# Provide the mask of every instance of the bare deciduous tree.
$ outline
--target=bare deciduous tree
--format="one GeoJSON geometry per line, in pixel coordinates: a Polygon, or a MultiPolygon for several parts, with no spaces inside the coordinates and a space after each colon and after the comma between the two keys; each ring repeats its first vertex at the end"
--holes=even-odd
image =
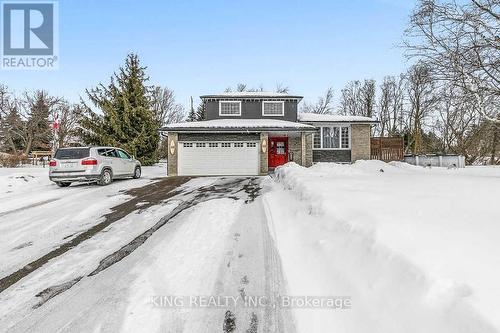
{"type": "Polygon", "coordinates": [[[288,86],[287,86],[282,83],[277,83],[276,85],[275,92],[280,93],[289,93],[290,90],[288,86]]]}
{"type": "Polygon", "coordinates": [[[384,77],[383,81],[380,86],[380,92],[378,106],[379,110],[380,132],[380,136],[395,136],[402,133],[403,128],[404,104],[404,76],[400,75],[399,77],[389,76],[384,77]]]}
{"type": "Polygon", "coordinates": [[[375,99],[375,80],[370,79],[368,80],[364,80],[360,93],[361,103],[362,107],[360,115],[368,117],[372,117],[374,115],[375,99]]]}
{"type": "Polygon", "coordinates": [[[51,144],[52,132],[49,119],[50,115],[54,113],[56,107],[61,101],[61,99],[50,95],[45,91],[41,90],[37,90],[33,92],[25,92],[19,103],[20,109],[19,115],[20,115],[22,122],[22,127],[15,130],[16,135],[21,139],[24,150],[24,154],[29,154],[34,146],[37,149],[50,149],[51,144]]]}
{"type": "Polygon", "coordinates": [[[174,92],[168,88],[154,87],[152,94],[152,108],[156,116],[157,120],[161,127],[166,124],[179,122],[183,119],[185,115],[185,111],[183,106],[176,102],[174,92]]]}
{"type": "Polygon", "coordinates": [[[340,114],[347,115],[360,115],[362,107],[361,102],[361,85],[360,81],[356,80],[348,82],[345,86],[341,91],[341,97],[340,101],[339,110],[340,114]]]}
{"type": "Polygon", "coordinates": [[[500,2],[496,0],[472,0],[463,4],[455,2],[444,2],[437,0],[420,0],[418,6],[412,15],[410,25],[406,32],[406,38],[404,42],[409,57],[416,57],[425,62],[435,79],[445,81],[460,88],[471,95],[474,99],[477,112],[485,118],[494,122],[500,122],[499,114],[500,80],[500,2]]]}
{"type": "Polygon", "coordinates": [[[423,127],[425,119],[431,112],[437,101],[437,97],[434,92],[435,86],[427,66],[424,64],[420,63],[413,66],[408,70],[406,78],[407,82],[407,92],[410,105],[407,126],[409,130],[410,138],[408,143],[408,147],[415,154],[423,153],[423,140],[422,136],[423,132],[423,127]]]}
{"type": "Polygon", "coordinates": [[[332,114],[334,107],[333,102],[334,92],[332,87],[329,87],[323,96],[319,97],[316,103],[312,104],[304,103],[301,111],[304,112],[322,114],[332,114]]]}
{"type": "Polygon", "coordinates": [[[78,122],[78,118],[82,111],[82,106],[78,104],[71,105],[67,101],[63,101],[56,106],[55,111],[59,117],[59,127],[57,131],[57,147],[65,147],[73,144],[78,141],[77,136],[78,122]]]}

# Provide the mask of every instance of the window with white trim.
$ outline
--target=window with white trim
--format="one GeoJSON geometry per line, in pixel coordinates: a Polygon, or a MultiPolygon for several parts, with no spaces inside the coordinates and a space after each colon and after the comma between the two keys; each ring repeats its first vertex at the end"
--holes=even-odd
{"type": "Polygon", "coordinates": [[[184,142],[183,145],[183,147],[188,148],[192,148],[193,147],[193,143],[188,143],[184,142]]]}
{"type": "Polygon", "coordinates": [[[246,145],[247,147],[252,148],[257,147],[257,143],[255,142],[247,142],[246,145]]]}
{"type": "Polygon", "coordinates": [[[207,145],[204,143],[202,143],[198,142],[197,144],[196,142],[196,147],[199,148],[203,148],[207,145]]]}
{"type": "Polygon", "coordinates": [[[344,126],[320,126],[316,131],[313,136],[313,149],[350,149],[350,127],[344,126]]]}
{"type": "Polygon", "coordinates": [[[321,127],[320,127],[318,128],[317,128],[315,133],[313,135],[313,148],[318,149],[322,148],[321,147],[321,127]]]}
{"type": "Polygon", "coordinates": [[[219,115],[222,116],[241,116],[241,101],[219,101],[219,115]]]}
{"type": "Polygon", "coordinates": [[[282,101],[263,101],[262,104],[262,115],[265,116],[284,116],[284,102],[282,101]]]}
{"type": "Polygon", "coordinates": [[[349,127],[341,127],[341,148],[346,149],[350,148],[349,147],[349,127]]]}
{"type": "Polygon", "coordinates": [[[207,145],[209,145],[209,148],[214,148],[218,147],[218,143],[211,142],[207,145]]]}
{"type": "Polygon", "coordinates": [[[221,147],[226,148],[227,148],[231,147],[231,143],[229,142],[223,142],[222,144],[221,142],[221,147]]]}
{"type": "Polygon", "coordinates": [[[242,148],[243,147],[243,143],[241,142],[235,142],[234,145],[235,148],[242,148]]]}

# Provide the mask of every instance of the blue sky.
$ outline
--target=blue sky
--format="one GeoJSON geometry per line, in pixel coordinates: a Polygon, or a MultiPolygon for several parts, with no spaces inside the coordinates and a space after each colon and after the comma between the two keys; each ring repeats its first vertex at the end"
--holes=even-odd
{"type": "Polygon", "coordinates": [[[254,87],[262,86],[267,90],[273,90],[278,82],[290,87],[291,92],[304,95],[306,101],[313,101],[330,86],[334,87],[336,100],[344,84],[350,80],[368,78],[380,80],[386,75],[399,74],[407,65],[401,49],[397,47],[415,2],[411,0],[265,1],[208,1],[194,0],[172,1],[89,0],[81,1],[61,0],[59,4],[60,63],[57,71],[0,71],[0,81],[19,93],[26,89],[42,88],[76,102],[86,89],[100,82],[108,83],[110,75],[122,64],[128,52],[138,53],[144,65],[148,66],[151,83],[173,89],[179,102],[188,107],[190,95],[196,98],[201,94],[222,92],[226,87],[242,82],[254,87]]]}

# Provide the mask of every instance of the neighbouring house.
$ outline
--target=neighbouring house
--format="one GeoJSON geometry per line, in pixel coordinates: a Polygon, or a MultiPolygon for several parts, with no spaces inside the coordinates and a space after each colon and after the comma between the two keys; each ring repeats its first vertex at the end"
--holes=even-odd
{"type": "Polygon", "coordinates": [[[310,166],[315,162],[350,162],[360,159],[370,159],[370,140],[371,126],[377,122],[373,118],[347,116],[298,113],[298,105],[303,97],[284,93],[254,92],[230,92],[221,94],[200,96],[205,104],[206,120],[202,121],[174,123],[165,126],[160,130],[168,136],[168,175],[264,175],[276,167],[291,161],[303,166],[310,166]]]}

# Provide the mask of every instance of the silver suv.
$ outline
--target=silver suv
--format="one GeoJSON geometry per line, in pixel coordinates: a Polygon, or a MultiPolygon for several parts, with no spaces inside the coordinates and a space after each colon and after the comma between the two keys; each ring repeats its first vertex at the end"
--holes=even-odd
{"type": "Polygon", "coordinates": [[[61,148],[57,150],[54,157],[49,163],[49,179],[61,187],[67,187],[73,182],[96,182],[100,185],[109,185],[114,179],[130,177],[137,179],[141,177],[141,163],[125,151],[121,149],[113,147],[76,147],[74,148],[61,148]]]}

